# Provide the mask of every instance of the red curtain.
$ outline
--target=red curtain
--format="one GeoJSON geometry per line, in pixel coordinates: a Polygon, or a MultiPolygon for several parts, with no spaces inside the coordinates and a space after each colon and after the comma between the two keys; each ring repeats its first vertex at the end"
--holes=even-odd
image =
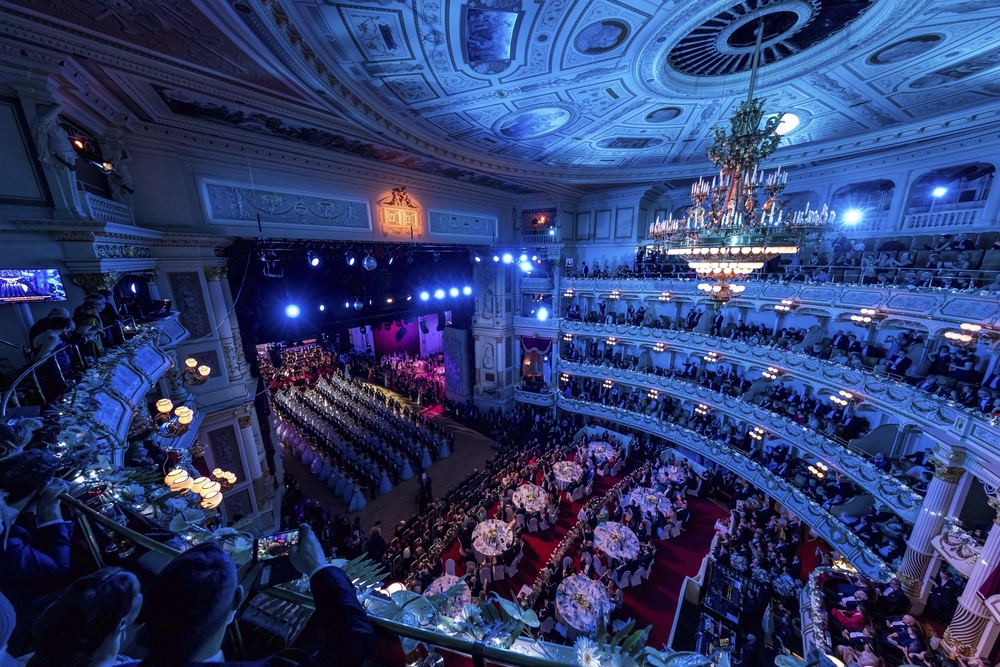
{"type": "Polygon", "coordinates": [[[406,332],[402,339],[397,341],[397,334],[400,329],[395,323],[391,323],[390,328],[386,329],[384,324],[382,329],[373,328],[373,338],[375,354],[379,357],[395,354],[401,354],[405,352],[412,356],[419,356],[420,350],[419,325],[415,319],[404,326],[406,332]]]}

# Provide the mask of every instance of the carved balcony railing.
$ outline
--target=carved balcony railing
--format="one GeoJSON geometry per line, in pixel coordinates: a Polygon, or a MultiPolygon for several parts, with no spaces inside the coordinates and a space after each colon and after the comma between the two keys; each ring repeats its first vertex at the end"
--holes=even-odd
{"type": "Polygon", "coordinates": [[[551,277],[523,277],[520,281],[520,288],[522,293],[539,293],[550,292],[554,290],[554,279],[551,277]]]}
{"type": "MultiPolygon", "coordinates": [[[[987,326],[1000,325],[1000,300],[983,290],[960,291],[942,288],[915,288],[850,284],[771,283],[762,281],[745,281],[746,290],[729,304],[760,308],[780,304],[782,300],[793,300],[800,306],[835,317],[839,314],[856,314],[860,308],[872,308],[889,315],[888,322],[896,315],[905,320],[920,320],[927,325],[932,335],[942,329],[953,329],[956,324],[972,322],[987,326]]],[[[702,280],[586,279],[567,279],[560,281],[561,289],[574,291],[576,296],[594,296],[605,297],[615,290],[621,292],[622,301],[636,299],[655,303],[663,292],[669,292],[674,300],[682,298],[688,301],[707,301],[707,297],[696,288],[702,280]]]]}
{"type": "Polygon", "coordinates": [[[969,577],[982,552],[983,544],[975,539],[952,520],[946,520],[942,533],[931,540],[932,545],[940,554],[955,570],[965,577],[969,577]]]}
{"type": "Polygon", "coordinates": [[[549,389],[539,392],[533,392],[515,388],[514,393],[514,397],[515,401],[532,405],[547,407],[551,407],[555,405],[555,392],[549,389]]]}
{"type": "Polygon", "coordinates": [[[874,579],[886,582],[893,574],[892,569],[880,556],[865,545],[862,539],[820,505],[806,496],[797,486],[775,475],[737,451],[688,429],[648,416],[614,407],[558,396],[557,406],[564,410],[608,420],[661,437],[719,464],[752,483],[795,515],[824,539],[860,572],[874,579]]]}
{"type": "Polygon", "coordinates": [[[923,501],[922,497],[895,478],[879,470],[865,458],[837,443],[786,418],[737,398],[713,391],[691,382],[593,364],[569,362],[560,359],[556,372],[597,379],[609,379],[643,388],[653,388],[682,400],[701,402],[733,418],[766,428],[776,437],[802,452],[821,461],[844,474],[907,522],[914,522],[923,501]]]}
{"type": "Polygon", "coordinates": [[[973,209],[969,210],[962,210],[922,213],[907,215],[903,218],[903,231],[923,233],[930,230],[952,231],[967,232],[970,228],[975,226],[979,217],[980,209],[973,209]]]}
{"type": "Polygon", "coordinates": [[[622,325],[593,324],[562,319],[559,324],[563,333],[600,338],[615,336],[623,343],[667,343],[668,348],[699,355],[708,350],[718,351],[724,363],[729,361],[744,365],[748,370],[761,369],[771,366],[815,389],[823,389],[835,393],[840,390],[848,391],[861,403],[868,403],[899,420],[901,427],[912,425],[935,439],[951,447],[968,448],[967,454],[974,454],[973,458],[953,461],[954,465],[963,466],[977,476],[995,486],[1000,485],[1000,475],[993,471],[992,461],[1000,460],[1000,426],[996,417],[969,408],[926,392],[906,383],[868,371],[854,369],[807,355],[771,347],[753,345],[701,333],[622,325]]]}
{"type": "Polygon", "coordinates": [[[86,192],[84,196],[87,211],[91,219],[96,222],[113,223],[131,226],[135,226],[132,210],[129,206],[86,192]]]}
{"type": "Polygon", "coordinates": [[[524,316],[514,316],[514,328],[526,329],[539,332],[545,332],[545,334],[553,337],[558,334],[560,324],[560,320],[556,318],[552,318],[544,320],[540,320],[536,317],[524,316]]]}

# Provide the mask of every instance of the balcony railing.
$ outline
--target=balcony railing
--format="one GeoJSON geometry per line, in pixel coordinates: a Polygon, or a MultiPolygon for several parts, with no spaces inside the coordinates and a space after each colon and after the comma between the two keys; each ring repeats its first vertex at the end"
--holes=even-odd
{"type": "Polygon", "coordinates": [[[84,198],[90,218],[96,222],[114,223],[131,226],[135,226],[132,210],[129,206],[86,192],[84,198]]]}
{"type": "Polygon", "coordinates": [[[696,432],[656,418],[610,406],[559,396],[556,404],[563,410],[609,420],[665,439],[717,463],[758,487],[809,526],[835,549],[860,572],[874,579],[886,582],[893,574],[892,569],[854,533],[843,523],[804,494],[799,487],[775,475],[736,450],[696,432]]]}
{"type": "Polygon", "coordinates": [[[520,288],[522,293],[534,293],[551,292],[554,288],[554,279],[551,277],[525,277],[520,279],[520,288]]]}
{"type": "Polygon", "coordinates": [[[591,378],[608,379],[644,388],[654,388],[682,400],[701,402],[733,418],[764,427],[778,439],[840,471],[907,522],[914,523],[923,501],[922,497],[895,478],[879,470],[865,458],[835,442],[786,418],[736,398],[712,391],[694,383],[642,373],[591,364],[570,362],[559,360],[556,372],[591,378]]]}
{"type": "Polygon", "coordinates": [[[533,392],[515,388],[514,395],[515,400],[522,403],[546,407],[550,407],[555,405],[555,393],[552,389],[547,389],[540,392],[533,392]]]}
{"type": "MultiPolygon", "coordinates": [[[[782,300],[793,300],[800,307],[814,307],[829,315],[836,315],[838,310],[855,313],[861,308],[874,308],[891,316],[896,311],[910,319],[925,318],[932,334],[937,330],[970,321],[984,325],[1000,325],[1000,305],[996,296],[981,290],[959,290],[933,287],[911,287],[887,285],[777,283],[750,280],[742,283],[747,289],[730,304],[752,306],[780,304],[782,300]]],[[[651,303],[657,302],[663,292],[669,292],[674,298],[682,297],[689,302],[708,298],[696,288],[703,280],[657,279],[566,279],[561,280],[561,289],[571,289],[579,295],[605,298],[617,289],[623,301],[634,299],[651,303]]]]}
{"type": "Polygon", "coordinates": [[[967,454],[974,454],[975,459],[966,458],[965,464],[956,460],[954,465],[962,465],[991,485],[1000,486],[1000,477],[985,462],[1000,460],[1000,431],[996,417],[977,411],[918,389],[910,384],[868,371],[850,368],[803,354],[777,348],[758,346],[701,333],[622,325],[595,324],[562,319],[559,327],[563,333],[600,338],[614,336],[624,343],[666,342],[669,348],[699,355],[710,349],[719,352],[723,360],[742,364],[749,370],[771,366],[816,389],[825,389],[834,393],[841,390],[848,391],[861,403],[868,403],[897,418],[902,426],[911,424],[926,432],[930,432],[940,441],[968,449],[967,454]]]}

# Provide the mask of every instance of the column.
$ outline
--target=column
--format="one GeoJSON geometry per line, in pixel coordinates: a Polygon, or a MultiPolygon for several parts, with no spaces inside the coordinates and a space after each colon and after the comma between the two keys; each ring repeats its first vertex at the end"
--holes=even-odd
{"type": "Polygon", "coordinates": [[[226,277],[227,271],[226,267],[209,266],[204,268],[211,305],[218,328],[217,330],[223,352],[229,382],[239,382],[244,379],[237,359],[234,339],[228,315],[228,310],[220,281],[226,277]]]}
{"type": "MultiPolygon", "coordinates": [[[[262,470],[260,462],[261,454],[258,450],[254,431],[252,427],[252,414],[249,413],[238,417],[238,424],[240,429],[243,446],[244,455],[247,460],[250,479],[252,481],[256,480],[262,476],[262,470]]],[[[248,408],[252,409],[252,405],[248,408]]]]}
{"type": "Polygon", "coordinates": [[[249,369],[249,364],[246,359],[238,321],[234,308],[234,302],[227,275],[223,274],[219,281],[223,294],[226,311],[233,314],[229,319],[229,325],[231,330],[235,348],[236,361],[241,374],[245,376],[249,369]]]}
{"type": "MultiPolygon", "coordinates": [[[[995,568],[1000,554],[1000,517],[994,517],[995,528],[990,531],[979,558],[970,575],[965,589],[959,600],[958,609],[944,635],[944,640],[962,654],[970,656],[976,652],[984,630],[989,622],[989,613],[978,596],[978,590],[995,568]]],[[[989,503],[994,510],[1000,510],[1000,500],[991,496],[989,503]]]]}
{"type": "Polygon", "coordinates": [[[965,472],[962,468],[949,467],[932,459],[935,468],[934,477],[930,483],[919,514],[912,529],[897,577],[903,586],[904,591],[911,597],[919,597],[922,582],[933,555],[931,539],[941,533],[944,519],[949,511],[959,480],[965,472]]]}

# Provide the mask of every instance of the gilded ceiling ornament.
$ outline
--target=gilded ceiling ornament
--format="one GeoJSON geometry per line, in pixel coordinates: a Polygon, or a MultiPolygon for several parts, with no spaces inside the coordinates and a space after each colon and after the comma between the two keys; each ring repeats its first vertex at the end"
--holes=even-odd
{"type": "Polygon", "coordinates": [[[423,219],[421,209],[415,204],[407,193],[404,185],[393,189],[389,196],[379,200],[379,218],[381,230],[384,236],[395,235],[409,235],[411,239],[422,237],[423,229],[423,219]]]}

